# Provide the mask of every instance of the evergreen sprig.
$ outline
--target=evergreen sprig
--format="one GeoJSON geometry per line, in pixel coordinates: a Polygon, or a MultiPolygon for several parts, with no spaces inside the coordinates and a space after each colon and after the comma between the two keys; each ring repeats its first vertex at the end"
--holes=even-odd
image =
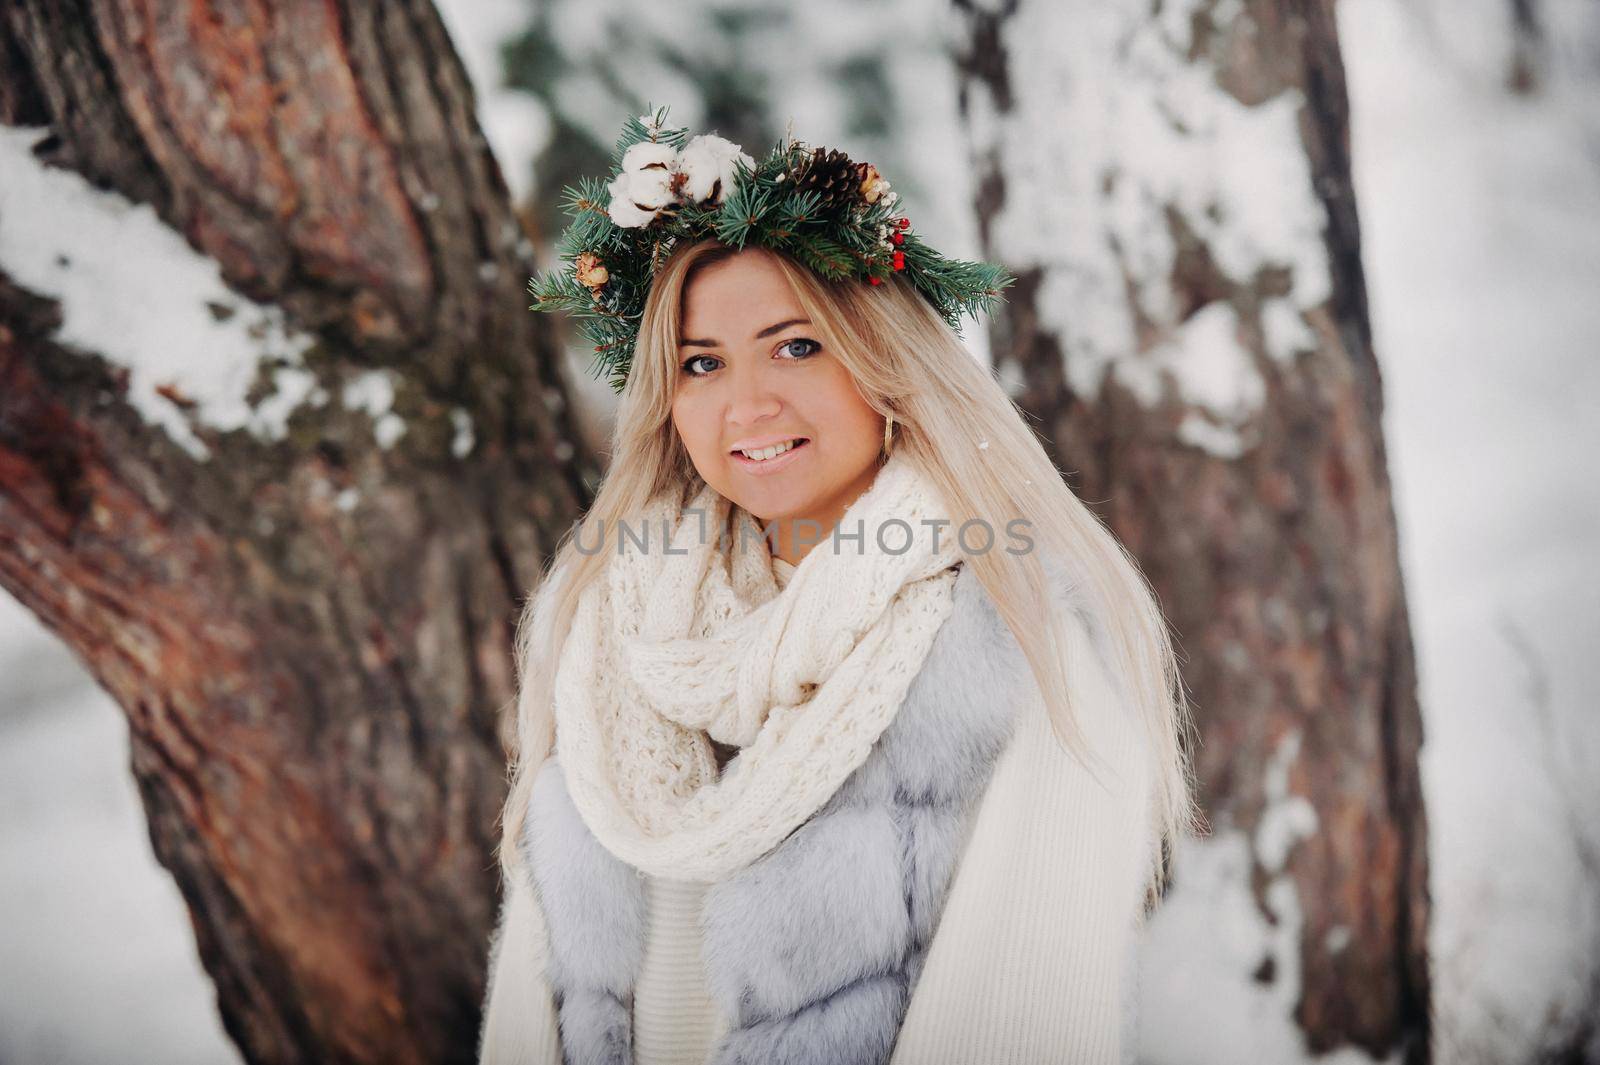
{"type": "Polygon", "coordinates": [[[990,310],[1015,278],[997,264],[947,259],[921,241],[896,210],[898,195],[884,195],[869,203],[860,193],[828,204],[817,189],[799,189],[796,182],[811,160],[812,147],[787,137],[752,167],[737,159],[732,189],[724,189],[720,203],[678,203],[662,209],[646,226],[620,226],[611,218],[608,185],[622,172],[624,156],[633,145],[650,140],[681,151],[688,139],[688,129],[666,126],[666,106],[626,119],[615,145],[611,179],[585,178],[562,190],[560,208],[572,219],[555,244],[560,266],[529,279],[532,311],[562,311],[577,317],[582,335],[595,349],[590,375],[608,378],[613,391],[622,391],[632,364],[640,321],[653,278],[675,246],[709,236],[740,249],[755,243],[788,254],[827,280],[883,281],[901,271],[957,332],[962,316],[990,310]],[[596,266],[604,268],[604,280],[594,284],[596,266]],[[583,266],[590,267],[587,285],[579,277],[583,266]],[[900,253],[901,268],[894,266],[895,252],[900,253]]]}

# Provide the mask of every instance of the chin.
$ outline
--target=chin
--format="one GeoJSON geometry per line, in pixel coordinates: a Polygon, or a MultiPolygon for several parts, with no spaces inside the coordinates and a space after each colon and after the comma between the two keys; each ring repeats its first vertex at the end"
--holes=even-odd
{"type": "Polygon", "coordinates": [[[735,482],[737,486],[736,493],[729,498],[754,515],[758,515],[765,521],[787,519],[806,513],[806,505],[813,495],[809,490],[799,490],[794,486],[769,486],[741,484],[735,482]]]}
{"type": "Polygon", "coordinates": [[[792,484],[750,484],[750,478],[740,477],[736,471],[731,482],[733,491],[727,495],[735,503],[765,523],[777,520],[785,520],[808,513],[817,496],[810,484],[798,481],[792,484]]]}

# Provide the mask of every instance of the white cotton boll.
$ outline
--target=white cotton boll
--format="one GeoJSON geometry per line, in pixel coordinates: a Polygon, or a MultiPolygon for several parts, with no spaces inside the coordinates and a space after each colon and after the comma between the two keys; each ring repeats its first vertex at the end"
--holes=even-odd
{"type": "Polygon", "coordinates": [[[625,150],[622,160],[622,172],[630,174],[643,172],[652,167],[663,168],[663,173],[673,168],[678,153],[672,146],[660,142],[642,141],[634,144],[625,150]]]}
{"type": "Polygon", "coordinates": [[[638,207],[630,198],[629,175],[625,173],[616,177],[608,186],[609,198],[608,213],[613,222],[620,227],[629,228],[644,226],[655,218],[657,212],[638,207]]]}
{"type": "Polygon", "coordinates": [[[673,172],[666,169],[653,168],[624,174],[628,198],[640,209],[657,210],[672,203],[674,198],[673,181],[673,172]]]}
{"type": "Polygon", "coordinates": [[[716,135],[703,134],[693,138],[679,155],[677,167],[684,178],[684,195],[692,201],[702,202],[708,199],[719,204],[733,186],[736,175],[736,163],[742,160],[747,168],[754,169],[754,160],[737,145],[716,135]]]}

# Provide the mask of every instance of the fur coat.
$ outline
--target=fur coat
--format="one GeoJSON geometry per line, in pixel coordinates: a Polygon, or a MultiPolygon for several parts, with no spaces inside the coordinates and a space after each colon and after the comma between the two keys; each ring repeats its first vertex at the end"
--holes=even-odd
{"type": "MultiPolygon", "coordinates": [[[[969,568],[956,581],[955,605],[894,720],[867,761],[816,816],[766,857],[710,890],[702,923],[707,979],[728,1027],[710,1062],[1029,1063],[1130,1061],[1136,1004],[1135,942],[1142,919],[1142,876],[1147,858],[1150,773],[1138,723],[1129,718],[1107,673],[1097,627],[1068,586],[1056,588],[1072,622],[1075,698],[1085,735],[1107,768],[1091,775],[1058,743],[1020,649],[969,568]],[[896,896],[879,907],[873,866],[897,862],[896,896]]],[[[629,1011],[647,920],[640,877],[594,843],[564,796],[558,758],[541,767],[523,857],[545,850],[567,856],[510,885],[494,941],[479,1059],[484,1063],[630,1062],[629,1011]]]]}

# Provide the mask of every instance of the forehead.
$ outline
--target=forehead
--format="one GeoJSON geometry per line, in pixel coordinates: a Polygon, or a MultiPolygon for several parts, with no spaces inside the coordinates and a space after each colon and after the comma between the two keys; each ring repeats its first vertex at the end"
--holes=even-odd
{"type": "Polygon", "coordinates": [[[722,341],[743,340],[783,317],[802,317],[801,308],[787,279],[771,257],[754,250],[747,250],[701,269],[689,282],[684,293],[682,325],[684,336],[701,337],[710,336],[722,341]]]}

